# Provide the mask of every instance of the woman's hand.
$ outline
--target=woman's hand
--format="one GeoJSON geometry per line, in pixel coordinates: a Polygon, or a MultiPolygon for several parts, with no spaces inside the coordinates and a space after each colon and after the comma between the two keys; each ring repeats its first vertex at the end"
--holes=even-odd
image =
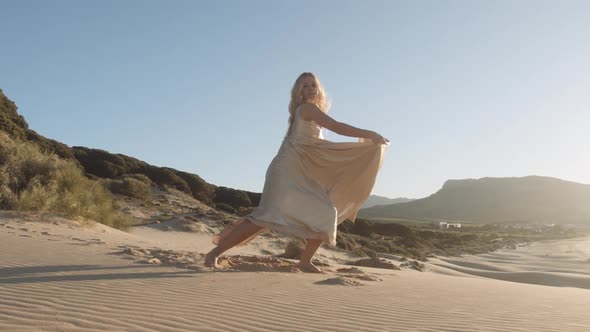
{"type": "Polygon", "coordinates": [[[375,132],[371,132],[371,134],[368,138],[372,140],[374,143],[379,144],[389,144],[390,140],[386,138],[375,132]]]}

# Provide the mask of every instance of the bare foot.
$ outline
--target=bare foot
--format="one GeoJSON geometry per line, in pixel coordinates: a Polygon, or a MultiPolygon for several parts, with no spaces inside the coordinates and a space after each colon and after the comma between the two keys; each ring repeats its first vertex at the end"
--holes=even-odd
{"type": "Polygon", "coordinates": [[[218,257],[215,253],[213,248],[205,257],[204,266],[207,267],[214,268],[218,268],[217,261],[218,257]]]}
{"type": "Polygon", "coordinates": [[[298,265],[299,269],[300,269],[304,272],[315,273],[324,273],[323,271],[312,263],[311,262],[305,263],[300,262],[298,265]]]}

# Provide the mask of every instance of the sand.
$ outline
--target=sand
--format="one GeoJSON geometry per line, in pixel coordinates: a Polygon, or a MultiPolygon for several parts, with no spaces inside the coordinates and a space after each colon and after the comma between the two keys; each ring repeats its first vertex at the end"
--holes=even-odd
{"type": "Polygon", "coordinates": [[[577,238],[573,239],[544,241],[519,246],[514,250],[500,250],[492,253],[480,255],[465,255],[460,258],[439,258],[431,260],[428,264],[431,270],[443,274],[476,276],[523,283],[562,287],[572,287],[590,289],[590,238],[577,238]]]}
{"type": "MultiPolygon", "coordinates": [[[[97,224],[81,226],[76,222],[52,216],[28,213],[0,212],[0,331],[503,331],[588,331],[590,324],[589,256],[590,238],[539,243],[485,255],[432,259],[425,264],[425,272],[403,267],[399,270],[347,266],[343,264],[349,257],[343,252],[321,248],[317,258],[326,264],[326,274],[299,273],[294,262],[272,256],[281,251],[272,238],[260,237],[247,246],[231,249],[224,269],[214,270],[202,267],[202,255],[212,247],[209,234],[161,230],[156,227],[140,227],[125,233],[97,224]]],[[[391,262],[399,266],[399,262],[392,257],[391,262]]]]}

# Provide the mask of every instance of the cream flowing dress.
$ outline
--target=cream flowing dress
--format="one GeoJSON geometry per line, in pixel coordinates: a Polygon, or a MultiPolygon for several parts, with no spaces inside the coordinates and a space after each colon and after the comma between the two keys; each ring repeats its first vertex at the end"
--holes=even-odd
{"type": "MultiPolygon", "coordinates": [[[[295,110],[291,131],[283,141],[277,154],[268,168],[260,204],[253,212],[237,223],[247,219],[253,223],[268,229],[309,239],[319,239],[333,246],[336,244],[337,225],[347,219],[354,221],[359,210],[370,194],[382,162],[388,144],[377,144],[370,140],[361,139],[357,142],[333,142],[323,139],[321,127],[313,121],[304,120],[300,115],[301,106],[295,110]]],[[[227,227],[212,240],[216,244],[230,232],[236,224],[227,227]]],[[[244,244],[260,233],[258,233],[241,243],[244,244]]]]}

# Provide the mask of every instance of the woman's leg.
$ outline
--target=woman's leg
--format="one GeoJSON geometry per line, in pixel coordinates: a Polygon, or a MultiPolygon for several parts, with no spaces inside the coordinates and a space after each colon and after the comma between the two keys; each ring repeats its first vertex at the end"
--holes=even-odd
{"type": "Polygon", "coordinates": [[[307,239],[305,248],[303,253],[302,253],[299,265],[302,269],[307,272],[322,273],[320,269],[311,262],[313,256],[322,243],[322,240],[314,239],[307,239]]]}
{"type": "Polygon", "coordinates": [[[255,224],[246,219],[245,218],[244,220],[240,222],[233,228],[229,234],[221,239],[216,247],[211,250],[205,257],[205,266],[212,267],[216,267],[217,263],[217,259],[219,255],[245,240],[264,228],[255,224]]]}

